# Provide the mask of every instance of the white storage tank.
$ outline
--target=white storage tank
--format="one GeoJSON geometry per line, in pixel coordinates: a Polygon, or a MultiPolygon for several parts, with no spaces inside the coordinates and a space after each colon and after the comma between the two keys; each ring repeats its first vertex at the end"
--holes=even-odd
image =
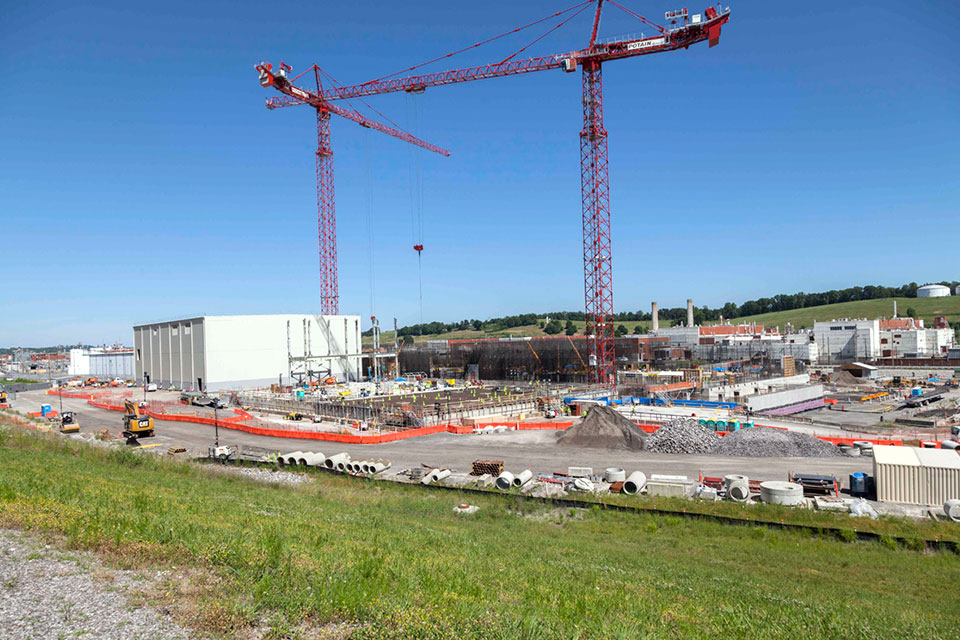
{"type": "Polygon", "coordinates": [[[946,286],[937,284],[921,286],[917,291],[917,298],[946,297],[951,295],[950,288],[946,286]]]}

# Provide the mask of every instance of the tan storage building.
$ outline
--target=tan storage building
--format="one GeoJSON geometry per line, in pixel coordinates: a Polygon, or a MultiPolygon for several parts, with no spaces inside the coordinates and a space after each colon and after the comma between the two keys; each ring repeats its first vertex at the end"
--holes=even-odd
{"type": "Polygon", "coordinates": [[[955,450],[941,449],[923,449],[911,447],[879,446],[874,448],[874,474],[878,500],[928,506],[942,506],[946,500],[960,498],[960,456],[955,450]]]}

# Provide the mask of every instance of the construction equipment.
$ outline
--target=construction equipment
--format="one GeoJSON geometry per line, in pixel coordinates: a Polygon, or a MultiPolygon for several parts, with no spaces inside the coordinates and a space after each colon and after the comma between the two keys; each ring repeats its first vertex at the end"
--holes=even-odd
{"type": "Polygon", "coordinates": [[[123,419],[123,430],[121,434],[126,440],[127,444],[134,445],[138,444],[138,438],[154,437],[154,427],[153,418],[142,414],[139,406],[127,398],[124,402],[125,412],[123,419]]]}
{"type": "Polygon", "coordinates": [[[77,417],[73,411],[64,411],[60,416],[60,424],[59,431],[66,434],[79,432],[80,428],[77,417]]]}
{"type": "Polygon", "coordinates": [[[6,405],[8,402],[8,398],[7,393],[5,389],[0,388],[0,404],[6,405]]]}
{"type": "MultiPolygon", "coordinates": [[[[730,9],[709,7],[703,13],[690,15],[686,9],[665,13],[671,27],[662,27],[612,0],[608,2],[658,32],[654,37],[630,37],[602,43],[596,39],[605,0],[588,0],[519,28],[452,53],[406,69],[403,73],[449,57],[564,14],[571,14],[534,41],[540,40],[595,3],[596,7],[588,46],[580,51],[521,59],[516,56],[527,49],[533,42],[498,63],[414,76],[399,77],[397,73],[354,86],[331,85],[324,89],[320,81],[321,69],[315,64],[303,73],[313,71],[317,89],[308,91],[294,85],[286,76],[291,67],[281,62],[279,71],[274,73],[270,64],[262,63],[256,66],[262,87],[272,87],[286,96],[267,99],[268,109],[306,104],[316,108],[318,132],[317,170],[318,205],[320,221],[321,286],[322,314],[337,314],[336,240],[329,124],[330,113],[336,113],[362,124],[357,113],[334,106],[333,101],[397,92],[420,93],[430,87],[551,70],[571,73],[582,67],[583,127],[580,133],[585,319],[592,335],[589,362],[592,379],[597,382],[615,385],[614,329],[612,283],[612,252],[610,223],[607,136],[603,120],[602,63],[614,60],[688,48],[706,40],[711,48],[718,43],[722,27],[730,18],[730,9]]],[[[395,132],[384,131],[423,147],[448,156],[444,151],[410,137],[404,138],[395,132]]]]}

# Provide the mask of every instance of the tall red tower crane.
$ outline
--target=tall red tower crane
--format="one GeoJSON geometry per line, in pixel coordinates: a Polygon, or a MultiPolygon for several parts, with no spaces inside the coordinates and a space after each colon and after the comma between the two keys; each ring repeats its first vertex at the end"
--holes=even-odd
{"type": "MultiPolygon", "coordinates": [[[[590,363],[593,381],[615,385],[612,266],[607,147],[607,135],[603,121],[602,64],[608,61],[683,49],[705,40],[711,48],[718,43],[722,26],[730,19],[729,7],[709,7],[701,14],[690,14],[686,8],[665,13],[669,28],[659,25],[611,0],[587,0],[532,24],[570,12],[574,13],[550,31],[554,30],[591,5],[596,5],[588,47],[573,52],[515,60],[516,54],[498,63],[427,74],[400,77],[396,74],[354,86],[320,87],[319,66],[312,66],[317,82],[317,91],[308,91],[293,85],[286,77],[281,63],[281,74],[274,74],[266,63],[258,66],[262,86],[272,86],[286,96],[269,98],[266,106],[271,109],[302,104],[314,105],[318,114],[318,140],[329,139],[329,131],[321,124],[329,121],[329,112],[338,113],[330,102],[403,91],[417,94],[430,87],[557,69],[569,73],[582,69],[583,127],[580,133],[585,313],[586,322],[593,327],[590,363]],[[630,38],[603,43],[596,40],[604,3],[612,4],[657,31],[653,37],[630,38]]],[[[329,198],[330,229],[333,229],[333,206],[332,177],[321,171],[322,143],[318,145],[318,192],[329,198]]],[[[401,132],[387,132],[439,153],[445,152],[401,132]]],[[[332,266],[324,266],[324,235],[321,231],[321,271],[328,277],[332,266]]],[[[334,294],[336,290],[336,264],[332,268],[334,294]]],[[[331,238],[334,254],[335,262],[335,238],[331,238]]]]}

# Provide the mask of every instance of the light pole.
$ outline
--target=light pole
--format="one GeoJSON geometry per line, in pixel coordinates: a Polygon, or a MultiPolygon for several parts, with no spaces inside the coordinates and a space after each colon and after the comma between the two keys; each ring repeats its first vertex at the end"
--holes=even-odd
{"type": "Polygon", "coordinates": [[[215,448],[219,448],[219,441],[218,420],[218,408],[216,404],[214,404],[215,422],[215,448]]]}

